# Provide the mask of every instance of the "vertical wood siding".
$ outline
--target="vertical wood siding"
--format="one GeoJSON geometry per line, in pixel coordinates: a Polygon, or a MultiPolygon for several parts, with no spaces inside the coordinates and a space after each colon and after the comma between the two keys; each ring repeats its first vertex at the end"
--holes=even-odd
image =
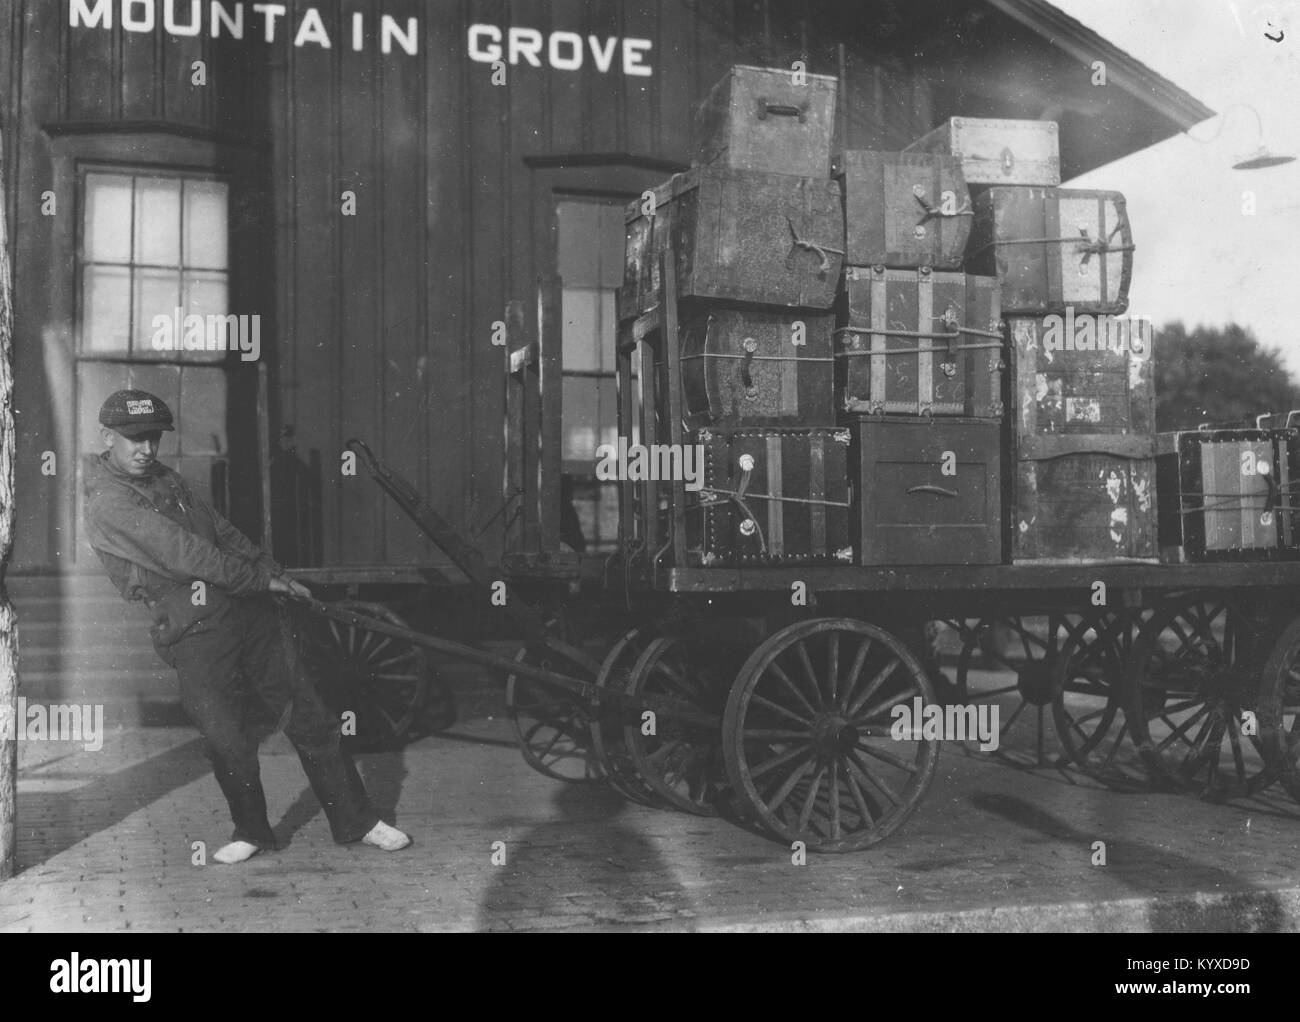
{"type": "MultiPolygon", "coordinates": [[[[71,384],[48,379],[46,346],[72,344],[71,325],[47,285],[55,232],[72,230],[73,195],[60,195],[60,217],[42,218],[35,200],[51,175],[50,143],[41,126],[63,122],[156,123],[203,132],[268,135],[262,208],[269,280],[263,348],[273,367],[273,425],[293,424],[300,453],[318,450],[323,468],[324,561],[336,565],[437,563],[442,559],[364,476],[339,476],[344,440],[359,435],[412,480],[457,525],[476,531],[502,506],[502,351],[490,344],[491,323],[521,301],[528,330],[536,334],[536,280],[553,272],[554,196],[525,159],[604,153],[687,163],[693,107],[732,62],[786,65],[803,56],[814,73],[837,74],[839,41],[849,52],[850,145],[900,147],[928,128],[928,88],[909,66],[874,55],[857,5],[770,0],[666,0],[636,4],[597,0],[292,0],[270,46],[247,4],[243,43],[210,39],[206,0],[203,33],[195,38],[68,27],[64,0],[0,0],[5,126],[17,126],[6,154],[18,279],[20,565],[54,567],[59,516],[48,511],[57,491],[69,500],[71,482],[39,476],[39,450],[72,451],[50,394],[71,384]],[[623,75],[619,52],[609,73],[594,71],[589,49],[581,72],[510,64],[505,87],[491,84],[491,66],[467,58],[467,28],[474,23],[651,39],[652,78],[623,75]],[[379,52],[379,17],[419,19],[418,56],[379,52]],[[334,45],[293,47],[291,37],[306,7],[318,9],[334,45]],[[351,15],[366,14],[365,49],[351,50],[351,15]],[[207,61],[209,86],[190,85],[192,61],[207,61]],[[341,193],[356,192],[357,216],[341,216],[341,193]]],[[[476,539],[490,557],[501,551],[504,513],[476,539]]]]}

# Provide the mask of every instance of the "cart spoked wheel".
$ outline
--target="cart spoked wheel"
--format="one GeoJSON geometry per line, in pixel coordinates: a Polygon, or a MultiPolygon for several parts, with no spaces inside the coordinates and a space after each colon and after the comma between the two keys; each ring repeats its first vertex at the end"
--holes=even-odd
{"type": "MultiPolygon", "coordinates": [[[[507,714],[515,731],[523,758],[534,769],[550,778],[576,783],[592,782],[602,778],[592,750],[592,733],[594,722],[590,709],[581,699],[568,691],[521,675],[512,674],[508,677],[506,695],[507,714]]],[[[594,681],[596,672],[589,657],[577,649],[552,638],[545,643],[530,643],[517,653],[514,659],[582,681],[594,681]]]]}
{"type": "Polygon", "coordinates": [[[1071,632],[1062,648],[1062,669],[1058,677],[1059,690],[1052,703],[1055,728],[1068,760],[1089,776],[1116,790],[1133,791],[1148,786],[1148,774],[1137,748],[1127,716],[1128,664],[1141,620],[1129,614],[1113,612],[1081,621],[1071,632]]]}
{"type": "MultiPolygon", "coordinates": [[[[957,688],[971,704],[997,707],[998,746],[990,754],[1009,764],[1025,769],[1048,765],[1048,714],[1066,669],[1066,644],[1081,624],[1097,622],[1098,613],[1051,612],[1041,615],[990,617],[967,629],[957,668],[957,688]]],[[[967,741],[968,749],[978,749],[979,742],[967,741]]],[[[1081,639],[1092,633],[1085,631],[1080,633],[1081,639]]]]}
{"type": "MultiPolygon", "coordinates": [[[[625,724],[624,742],[641,777],[664,804],[697,815],[717,815],[716,798],[726,779],[720,752],[720,726],[679,719],[664,709],[647,717],[643,714],[625,724]]],[[[667,697],[691,710],[722,716],[727,690],[741,657],[728,657],[725,647],[682,635],[663,635],[651,641],[638,659],[627,680],[626,693],[633,700],[647,696],[667,697]]]]}
{"type": "MultiPolygon", "coordinates": [[[[620,793],[634,801],[658,808],[665,808],[665,802],[641,776],[625,741],[625,724],[635,717],[639,726],[639,715],[616,705],[601,709],[597,725],[592,730],[592,748],[598,764],[607,781],[620,793]]],[[[604,659],[596,683],[599,688],[622,694],[626,690],[629,677],[638,659],[658,633],[657,629],[631,629],[616,642],[604,659]]]]}
{"type": "Polygon", "coordinates": [[[920,739],[921,721],[913,721],[916,730],[903,728],[897,740],[892,735],[892,707],[934,703],[933,687],[924,667],[899,639],[877,626],[849,618],[802,621],[780,630],[760,645],[743,664],[727,698],[723,727],[723,751],[728,778],[747,809],[773,834],[788,841],[803,841],[810,851],[847,852],[871,846],[888,836],[914,812],[935,773],[938,741],[920,739]]]}
{"type": "Polygon", "coordinates": [[[1276,641],[1261,673],[1258,703],[1258,721],[1265,754],[1273,770],[1291,796],[1300,802],[1300,617],[1286,627],[1276,641]]]}
{"type": "MultiPolygon", "coordinates": [[[[316,617],[307,624],[303,650],[312,668],[323,700],[335,713],[355,712],[355,747],[362,749],[394,748],[412,736],[424,713],[431,692],[444,699],[449,697],[421,648],[410,642],[357,625],[316,617]]],[[[409,627],[397,614],[381,604],[356,601],[341,601],[332,605],[403,628],[409,627]]],[[[345,721],[344,740],[349,737],[345,721]]]]}
{"type": "Polygon", "coordinates": [[[1258,733],[1257,708],[1261,636],[1259,624],[1230,595],[1203,593],[1180,598],[1159,609],[1141,630],[1130,661],[1129,715],[1136,743],[1154,783],[1214,799],[1248,796],[1268,785],[1274,778],[1258,733]]]}

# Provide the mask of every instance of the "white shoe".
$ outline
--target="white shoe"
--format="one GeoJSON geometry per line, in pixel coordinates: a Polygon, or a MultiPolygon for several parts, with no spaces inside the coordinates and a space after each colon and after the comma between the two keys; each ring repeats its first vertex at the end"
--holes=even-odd
{"type": "Polygon", "coordinates": [[[374,846],[386,851],[394,851],[402,849],[411,844],[410,836],[399,830],[387,824],[381,820],[362,838],[363,842],[374,846]]]}
{"type": "Polygon", "coordinates": [[[258,853],[261,849],[256,845],[243,841],[234,841],[217,850],[213,855],[213,859],[224,864],[235,864],[245,861],[258,853]]]}

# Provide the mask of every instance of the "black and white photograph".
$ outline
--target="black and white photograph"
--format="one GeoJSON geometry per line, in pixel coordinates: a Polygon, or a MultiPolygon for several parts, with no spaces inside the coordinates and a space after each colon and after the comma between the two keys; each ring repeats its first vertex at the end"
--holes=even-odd
{"type": "Polygon", "coordinates": [[[1084,998],[1198,997],[1223,1008],[1268,988],[1258,939],[1136,941],[1135,935],[1300,931],[1300,241],[1300,7],[1281,0],[0,0],[0,934],[122,936],[124,944],[49,943],[33,988],[150,1000],[149,949],[126,933],[1108,933],[1084,998]]]}

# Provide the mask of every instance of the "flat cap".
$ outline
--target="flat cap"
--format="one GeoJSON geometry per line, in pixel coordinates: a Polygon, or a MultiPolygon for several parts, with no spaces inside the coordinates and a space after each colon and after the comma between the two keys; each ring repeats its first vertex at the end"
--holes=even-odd
{"type": "Polygon", "coordinates": [[[100,423],[130,438],[135,438],[145,433],[174,430],[172,412],[165,402],[156,396],[141,390],[128,389],[114,392],[104,401],[99,414],[100,423]]]}

